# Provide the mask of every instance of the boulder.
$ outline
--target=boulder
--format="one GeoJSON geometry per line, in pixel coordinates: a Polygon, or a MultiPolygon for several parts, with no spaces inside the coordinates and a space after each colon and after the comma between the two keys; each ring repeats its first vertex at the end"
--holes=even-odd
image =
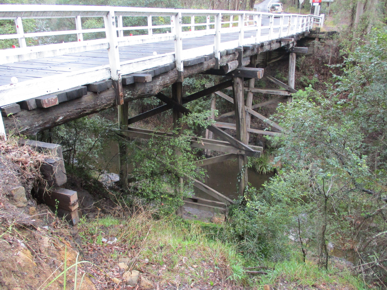
{"type": "Polygon", "coordinates": [[[27,201],[25,189],[23,186],[18,186],[13,188],[8,192],[8,196],[9,198],[11,203],[18,207],[23,207],[27,206],[27,201]]]}
{"type": "Polygon", "coordinates": [[[132,270],[134,271],[128,271],[123,274],[123,279],[131,286],[136,286],[138,282],[140,272],[136,270],[132,270]]]}

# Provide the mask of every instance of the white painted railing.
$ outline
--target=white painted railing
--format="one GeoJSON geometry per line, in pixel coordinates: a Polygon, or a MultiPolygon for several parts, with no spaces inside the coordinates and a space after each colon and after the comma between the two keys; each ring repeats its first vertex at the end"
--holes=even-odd
{"type": "MultiPolygon", "coordinates": [[[[106,49],[109,59],[109,65],[82,71],[85,76],[82,82],[94,82],[108,78],[118,80],[122,75],[169,63],[174,62],[178,71],[183,71],[183,60],[211,54],[219,61],[221,51],[251,44],[256,44],[297,34],[311,29],[316,18],[312,15],[284,14],[275,14],[246,11],[230,11],[140,8],[101,6],[34,5],[0,5],[0,21],[15,21],[15,33],[0,35],[0,43],[12,39],[18,41],[18,47],[0,50],[0,65],[41,58],[88,51],[106,49]],[[175,47],[174,52],[154,56],[139,60],[122,62],[119,57],[119,47],[149,43],[156,43],[162,41],[174,41],[175,47]],[[26,32],[23,26],[23,22],[29,19],[43,21],[59,19],[67,19],[73,21],[74,29],[55,31],[40,31],[26,32]],[[213,44],[190,49],[183,50],[183,42],[185,38],[199,37],[213,34],[214,40],[213,44]],[[91,18],[99,20],[103,27],[88,29],[83,26],[86,21],[91,18]],[[238,39],[230,41],[222,41],[222,37],[230,33],[238,33],[238,39]],[[102,34],[102,38],[85,40],[85,36],[97,33],[102,34]],[[144,25],[124,25],[135,18],[144,25]],[[59,37],[69,37],[66,43],[57,43],[59,37]],[[30,46],[30,42],[45,44],[30,46]],[[251,36],[245,37],[248,32],[251,36]]],[[[35,94],[33,89],[41,86],[40,82],[35,80],[0,87],[0,106],[28,99],[37,96],[38,89],[35,94]],[[26,97],[26,91],[30,92],[26,97]]],[[[45,80],[47,93],[52,93],[66,89],[66,85],[57,77],[46,77],[45,80]]],[[[79,72],[66,73],[67,83],[75,86],[79,85],[79,72]]],[[[0,135],[2,130],[0,122],[0,135]]]]}

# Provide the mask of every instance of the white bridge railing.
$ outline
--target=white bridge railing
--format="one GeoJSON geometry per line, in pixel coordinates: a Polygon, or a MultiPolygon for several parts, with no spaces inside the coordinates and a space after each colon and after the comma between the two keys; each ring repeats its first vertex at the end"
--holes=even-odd
{"type": "MultiPolygon", "coordinates": [[[[286,37],[310,30],[316,21],[316,15],[278,14],[244,11],[189,10],[181,9],[140,8],[103,6],[31,5],[0,5],[0,24],[6,22],[14,22],[15,28],[13,33],[0,35],[0,57],[0,65],[29,60],[81,52],[105,49],[109,59],[109,64],[82,71],[84,77],[80,81],[79,72],[66,73],[66,83],[62,77],[49,77],[38,79],[0,86],[0,106],[39,96],[39,88],[44,84],[46,94],[64,90],[70,84],[76,86],[109,78],[117,81],[123,75],[174,62],[178,71],[183,72],[183,60],[213,54],[216,59],[220,60],[220,52],[224,50],[286,37]],[[120,61],[119,51],[122,47],[147,43],[157,43],[163,41],[174,41],[174,52],[150,56],[139,60],[120,61]],[[213,35],[213,44],[200,46],[193,49],[183,49],[183,39],[213,35]],[[238,37],[230,41],[222,41],[222,37],[230,33],[237,33],[238,37]]],[[[0,135],[3,128],[0,123],[0,135]]]]}

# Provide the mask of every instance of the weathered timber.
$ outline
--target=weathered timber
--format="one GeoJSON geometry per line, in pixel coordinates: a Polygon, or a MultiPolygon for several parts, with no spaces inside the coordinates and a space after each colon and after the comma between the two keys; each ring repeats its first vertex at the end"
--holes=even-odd
{"type": "Polygon", "coordinates": [[[74,88],[70,90],[60,93],[57,94],[59,103],[61,103],[74,100],[75,99],[79,98],[87,94],[87,87],[85,86],[79,86],[81,87],[74,88]]]}
{"type": "Polygon", "coordinates": [[[42,152],[47,153],[47,152],[53,156],[61,158],[63,160],[62,148],[61,145],[57,144],[43,142],[39,141],[23,139],[19,139],[19,144],[22,145],[27,145],[31,147],[35,150],[39,152],[42,152]]]}
{"type": "Polygon", "coordinates": [[[226,203],[212,200],[210,200],[195,196],[192,197],[184,199],[190,201],[197,203],[202,203],[210,205],[223,207],[227,207],[227,205],[226,203]]]}
{"type": "MultiPolygon", "coordinates": [[[[223,140],[227,141],[232,145],[239,149],[244,150],[246,151],[246,155],[251,156],[256,156],[260,153],[251,148],[247,145],[241,142],[225,132],[224,132],[218,128],[212,125],[211,125],[207,127],[207,128],[220,138],[223,140]]],[[[170,98],[166,96],[161,93],[160,93],[155,96],[157,97],[161,100],[171,105],[175,109],[176,109],[185,114],[189,114],[192,112],[186,108],[181,105],[180,105],[175,102],[170,98]]]]}
{"type": "Polygon", "coordinates": [[[102,81],[90,84],[87,85],[87,90],[98,94],[104,91],[105,91],[111,87],[112,87],[112,81],[110,80],[104,80],[106,81],[102,81]]]}
{"type": "Polygon", "coordinates": [[[267,89],[250,88],[246,88],[245,86],[245,91],[246,91],[254,93],[268,94],[273,95],[289,96],[292,94],[287,91],[283,90],[267,89]]]}
{"type": "MultiPolygon", "coordinates": [[[[248,91],[246,101],[246,108],[251,109],[253,101],[253,93],[252,91],[248,91]]],[[[256,67],[258,63],[258,57],[257,55],[253,55],[252,57],[251,55],[251,65],[252,67],[256,67]]],[[[251,126],[251,116],[248,112],[246,115],[246,128],[250,128],[251,126]]],[[[248,88],[250,89],[254,89],[255,85],[255,79],[250,79],[248,82],[248,88]]],[[[246,135],[247,145],[249,142],[250,136],[248,130],[247,133],[247,137],[246,135]]]]}
{"type": "MultiPolygon", "coordinates": [[[[256,109],[257,108],[266,106],[274,103],[279,102],[285,99],[286,98],[285,96],[281,96],[281,97],[276,98],[268,101],[256,104],[252,106],[252,109],[256,109]]],[[[235,111],[230,111],[232,112],[225,113],[221,115],[218,117],[216,118],[219,119],[229,117],[231,117],[235,115],[235,111]]]]}
{"type": "Polygon", "coordinates": [[[134,76],[132,75],[125,75],[123,76],[122,77],[122,83],[125,87],[126,86],[130,85],[134,83],[134,76]]]}
{"type": "MultiPolygon", "coordinates": [[[[172,85],[172,97],[173,101],[180,105],[182,105],[182,95],[183,91],[182,84],[181,82],[177,82],[172,85]]],[[[179,120],[182,116],[181,112],[177,109],[174,108],[173,111],[173,122],[174,128],[178,127],[179,126],[178,122],[179,120]]]]}
{"type": "Polygon", "coordinates": [[[291,93],[295,93],[298,91],[296,90],[288,85],[287,85],[275,78],[270,76],[268,76],[267,79],[268,79],[272,82],[284,88],[291,93]]]}
{"type": "Polygon", "coordinates": [[[222,92],[220,91],[216,92],[215,93],[215,94],[230,102],[230,103],[234,103],[234,101],[232,97],[230,97],[222,92]]]}
{"type": "MultiPolygon", "coordinates": [[[[225,141],[194,137],[192,137],[191,143],[191,147],[195,148],[206,149],[226,153],[241,154],[245,154],[245,151],[236,148],[225,141]]],[[[171,138],[174,136],[170,133],[166,133],[148,130],[135,128],[129,128],[128,131],[122,131],[118,134],[130,138],[135,138],[147,140],[152,138],[155,136],[167,138],[171,138]]],[[[250,145],[251,148],[259,152],[262,152],[263,148],[259,146],[254,146],[250,145]]]]}
{"type": "Polygon", "coordinates": [[[152,75],[150,74],[133,74],[134,82],[137,83],[148,83],[152,81],[152,75]]]}
{"type": "Polygon", "coordinates": [[[255,68],[245,67],[241,67],[231,73],[232,77],[249,78],[260,79],[262,78],[264,73],[264,69],[262,68],[255,68]]]}
{"type": "Polygon", "coordinates": [[[227,204],[234,204],[234,202],[229,198],[220,193],[207,185],[195,179],[193,179],[194,182],[193,186],[201,190],[207,194],[218,200],[227,204]]]}
{"type": "Polygon", "coordinates": [[[67,177],[64,165],[63,159],[58,157],[53,157],[51,158],[46,158],[40,168],[42,174],[44,178],[47,182],[50,187],[54,186],[58,187],[61,186],[67,182],[67,177]]]}
{"type": "MultiPolygon", "coordinates": [[[[211,105],[211,113],[210,118],[211,120],[215,120],[216,102],[216,95],[214,94],[212,94],[211,105]]],[[[205,137],[207,139],[213,139],[213,133],[207,129],[206,128],[205,137]]],[[[207,155],[211,154],[210,150],[205,150],[205,155],[207,155]]]]}
{"type": "MultiPolygon", "coordinates": [[[[58,217],[65,218],[70,224],[75,225],[79,222],[79,215],[78,210],[71,211],[67,211],[62,209],[58,209],[57,211],[58,217]]],[[[54,210],[56,210],[52,208],[53,207],[50,207],[54,210]]]]}
{"type": "MultiPolygon", "coordinates": [[[[122,187],[124,188],[128,188],[128,178],[127,180],[128,172],[128,167],[127,156],[128,152],[127,147],[127,143],[125,142],[118,142],[119,152],[119,160],[118,165],[120,181],[122,187]]],[[[127,129],[128,125],[128,104],[127,102],[123,104],[118,106],[118,129],[123,130],[127,129]]]]}
{"type": "Polygon", "coordinates": [[[59,101],[57,95],[47,95],[45,96],[36,98],[36,103],[38,108],[47,108],[55,106],[59,104],[59,101]]]}
{"type": "MultiPolygon", "coordinates": [[[[214,86],[193,94],[187,97],[182,98],[182,103],[184,104],[209,95],[217,91],[225,88],[232,84],[231,80],[218,84],[214,86]]],[[[151,110],[138,115],[129,119],[128,124],[132,124],[134,123],[150,117],[168,110],[173,108],[170,104],[166,104],[155,108],[151,110]]]]}
{"type": "Polygon", "coordinates": [[[205,210],[209,211],[225,213],[227,210],[225,207],[215,206],[208,204],[200,202],[196,202],[185,199],[184,202],[188,207],[195,208],[201,210],[205,210]]]}
{"type": "Polygon", "coordinates": [[[289,55],[289,67],[288,82],[289,88],[290,86],[293,90],[295,87],[295,79],[296,61],[296,53],[292,52],[289,55]]]}
{"type": "Polygon", "coordinates": [[[308,52],[308,47],[293,47],[290,51],[297,54],[307,54],[308,52]]]}
{"type": "Polygon", "coordinates": [[[20,105],[15,103],[11,103],[13,104],[6,105],[1,107],[1,110],[2,116],[6,117],[12,115],[19,113],[21,110],[20,105]]]}
{"type": "Polygon", "coordinates": [[[19,103],[21,108],[24,110],[35,110],[37,107],[36,103],[35,98],[27,100],[26,100],[19,103]]]}
{"type": "MultiPolygon", "coordinates": [[[[233,71],[239,67],[239,62],[238,60],[234,60],[221,66],[220,69],[211,69],[205,72],[206,74],[219,75],[225,75],[233,71]]],[[[248,57],[246,57],[242,59],[242,66],[245,66],[249,64],[250,62],[250,58],[248,57]]]]}
{"type": "MultiPolygon", "coordinates": [[[[261,130],[249,128],[248,131],[248,132],[258,134],[264,135],[277,136],[281,134],[282,133],[267,131],[261,130]]],[[[216,125],[215,126],[226,129],[236,130],[236,125],[231,123],[218,122],[214,124],[216,125]]]]}
{"type": "Polygon", "coordinates": [[[226,161],[226,160],[233,159],[237,157],[237,154],[230,153],[228,154],[222,155],[209,158],[201,160],[196,161],[196,165],[200,167],[209,165],[226,161]]]}
{"type": "MultiPolygon", "coordinates": [[[[248,145],[247,134],[246,121],[245,102],[243,86],[243,78],[239,77],[234,77],[233,80],[234,105],[236,124],[236,138],[241,142],[248,145]]],[[[238,167],[240,175],[238,182],[238,190],[240,195],[243,196],[246,187],[248,183],[248,170],[246,170],[247,160],[247,156],[243,155],[239,155],[237,158],[238,162],[238,167]]],[[[240,67],[237,71],[241,70],[240,67]]]]}
{"type": "MultiPolygon", "coordinates": [[[[56,207],[64,210],[71,211],[77,210],[79,206],[78,199],[76,199],[76,201],[72,203],[70,203],[62,199],[57,198],[59,197],[58,192],[54,193],[52,193],[48,192],[42,195],[41,201],[50,206],[56,207]]],[[[71,192],[77,196],[77,192],[65,189],[67,190],[65,191],[71,192]]]]}
{"type": "Polygon", "coordinates": [[[44,188],[40,188],[38,192],[38,196],[44,201],[47,198],[51,199],[55,201],[56,200],[64,205],[73,205],[78,202],[78,199],[77,192],[72,190],[67,189],[58,187],[59,188],[53,188],[51,189],[47,192],[44,188]]]}
{"type": "MultiPolygon", "coordinates": [[[[115,105],[115,91],[111,88],[99,94],[90,92],[86,95],[73,101],[64,103],[59,106],[52,107],[48,110],[37,109],[30,111],[22,111],[15,115],[16,121],[9,118],[4,119],[4,123],[6,130],[10,130],[18,126],[18,132],[28,135],[33,135],[42,130],[60,125],[72,120],[92,114],[111,107],[115,105]]],[[[177,70],[173,69],[154,78],[151,83],[136,83],[134,86],[125,86],[125,101],[129,101],[138,98],[143,98],[152,96],[176,82],[178,77],[177,70]]],[[[214,58],[200,64],[185,68],[183,73],[185,78],[208,70],[215,67],[216,62],[214,58]]],[[[222,56],[220,61],[221,65],[236,59],[238,54],[234,53],[233,54],[222,56]]],[[[213,93],[221,89],[217,89],[207,94],[213,93]]],[[[247,51],[245,57],[251,52],[247,51]]]]}
{"type": "Polygon", "coordinates": [[[247,111],[252,115],[262,120],[266,123],[275,128],[281,131],[283,131],[283,128],[273,121],[260,114],[249,108],[246,108],[247,111]]]}

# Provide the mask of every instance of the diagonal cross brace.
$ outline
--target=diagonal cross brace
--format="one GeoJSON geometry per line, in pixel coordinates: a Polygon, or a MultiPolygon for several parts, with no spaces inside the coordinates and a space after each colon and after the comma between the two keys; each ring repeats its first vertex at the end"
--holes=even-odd
{"type": "MultiPolygon", "coordinates": [[[[233,137],[222,130],[212,125],[211,125],[206,128],[223,140],[229,142],[232,146],[245,151],[245,154],[249,156],[256,156],[260,154],[260,152],[254,150],[250,147],[233,137]]],[[[183,106],[174,101],[170,98],[161,93],[159,93],[155,96],[158,98],[174,109],[179,111],[185,114],[187,114],[191,113],[191,111],[183,106]]]]}

